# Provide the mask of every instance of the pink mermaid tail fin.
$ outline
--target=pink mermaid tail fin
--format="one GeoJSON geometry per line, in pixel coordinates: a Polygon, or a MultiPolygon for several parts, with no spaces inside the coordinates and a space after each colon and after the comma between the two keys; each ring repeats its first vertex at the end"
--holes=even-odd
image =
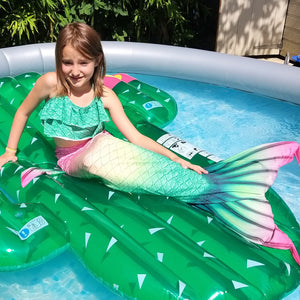
{"type": "Polygon", "coordinates": [[[283,232],[275,225],[275,227],[273,235],[271,239],[271,240],[262,243],[262,245],[268,247],[272,248],[290,250],[293,257],[299,266],[300,266],[300,258],[295,246],[289,237],[283,232]]]}
{"type": "Polygon", "coordinates": [[[44,174],[51,175],[55,175],[64,173],[65,172],[61,170],[49,169],[43,169],[36,167],[30,167],[22,172],[21,175],[21,185],[23,188],[35,178],[39,176],[44,174]]]}
{"type": "Polygon", "coordinates": [[[279,168],[292,161],[294,156],[300,165],[300,147],[298,143],[294,142],[278,142],[258,146],[242,152],[230,158],[220,162],[207,168],[209,172],[209,176],[215,175],[215,179],[216,188],[208,192],[212,194],[207,196],[207,203],[206,207],[222,220],[226,225],[247,239],[255,243],[272,248],[283,249],[289,249],[296,262],[300,265],[300,259],[295,246],[290,238],[278,228],[274,221],[271,207],[264,195],[276,179],[279,168]],[[215,199],[224,199],[223,203],[217,203],[215,199]],[[219,189],[218,194],[213,193],[219,189]]]}

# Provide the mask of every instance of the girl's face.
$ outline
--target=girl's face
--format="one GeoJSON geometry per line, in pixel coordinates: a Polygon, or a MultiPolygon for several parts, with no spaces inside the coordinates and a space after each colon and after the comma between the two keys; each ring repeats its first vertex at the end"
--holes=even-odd
{"type": "Polygon", "coordinates": [[[63,49],[62,54],[62,72],[65,78],[69,85],[71,90],[78,91],[87,89],[91,87],[91,79],[94,73],[95,68],[98,63],[94,59],[88,58],[84,56],[78,51],[70,45],[66,45],[63,49]]]}

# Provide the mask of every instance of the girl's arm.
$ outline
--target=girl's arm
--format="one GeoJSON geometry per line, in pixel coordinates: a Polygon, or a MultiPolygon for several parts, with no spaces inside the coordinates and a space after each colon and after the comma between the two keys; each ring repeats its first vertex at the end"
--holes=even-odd
{"type": "Polygon", "coordinates": [[[125,113],[121,103],[116,95],[111,89],[105,88],[103,100],[104,107],[108,109],[112,120],[117,127],[124,136],[130,142],[152,151],[165,156],[176,162],[180,163],[183,168],[188,168],[193,170],[200,174],[207,174],[208,172],[204,169],[198,165],[194,165],[183,159],[182,159],[174,153],[161,145],[150,138],[140,133],[129,120],[125,113]]]}
{"type": "Polygon", "coordinates": [[[34,86],[28,95],[18,109],[14,117],[7,145],[6,150],[4,154],[0,156],[0,168],[9,161],[17,161],[16,153],[19,141],[28,119],[31,114],[34,110],[43,100],[48,98],[53,91],[56,85],[56,74],[52,72],[53,73],[48,73],[40,77],[36,82],[34,86]]]}

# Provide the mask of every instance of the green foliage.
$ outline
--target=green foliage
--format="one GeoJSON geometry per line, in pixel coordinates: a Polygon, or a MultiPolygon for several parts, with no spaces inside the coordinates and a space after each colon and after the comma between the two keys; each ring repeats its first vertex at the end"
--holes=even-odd
{"type": "Polygon", "coordinates": [[[134,14],[134,22],[136,30],[136,38],[137,40],[167,43],[173,42],[173,44],[178,44],[178,38],[177,34],[181,32],[186,21],[181,9],[180,5],[181,1],[173,1],[169,0],[165,1],[155,0],[149,0],[145,1],[139,1],[139,6],[135,9],[134,14]]]}
{"type": "Polygon", "coordinates": [[[207,22],[213,15],[212,4],[219,1],[197,0],[189,0],[185,1],[175,0],[91,0],[25,0],[0,0],[0,32],[1,36],[0,47],[12,46],[16,45],[41,42],[50,42],[55,41],[60,29],[68,23],[76,21],[84,22],[94,27],[101,35],[103,40],[133,41],[159,43],[187,46],[202,47],[198,43],[207,32],[207,22]]]}
{"type": "Polygon", "coordinates": [[[59,7],[65,3],[65,0],[54,1],[50,0],[41,0],[37,1],[33,0],[22,1],[18,0],[1,0],[0,9],[1,14],[0,21],[0,32],[3,39],[0,43],[0,46],[11,46],[44,41],[46,36],[47,41],[55,41],[55,34],[54,27],[58,15],[56,11],[59,7]]]}

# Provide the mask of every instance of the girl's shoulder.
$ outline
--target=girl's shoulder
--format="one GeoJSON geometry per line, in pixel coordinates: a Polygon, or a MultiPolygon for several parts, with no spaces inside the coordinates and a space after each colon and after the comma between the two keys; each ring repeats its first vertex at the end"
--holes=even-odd
{"type": "Polygon", "coordinates": [[[51,98],[54,95],[56,94],[57,86],[57,77],[56,72],[50,72],[46,73],[39,78],[36,83],[37,88],[42,89],[50,96],[47,97],[51,98]]]}
{"type": "Polygon", "coordinates": [[[49,87],[50,88],[56,88],[57,86],[57,77],[56,72],[50,72],[46,73],[39,78],[45,86],[49,87]]]}
{"type": "Polygon", "coordinates": [[[102,101],[108,104],[109,104],[115,101],[118,101],[119,99],[115,92],[113,90],[106,86],[103,86],[103,95],[101,97],[102,101]]]}
{"type": "Polygon", "coordinates": [[[106,86],[103,86],[103,96],[102,94],[101,99],[103,103],[105,108],[108,108],[116,102],[116,101],[119,102],[119,100],[117,96],[113,90],[106,86]]]}

